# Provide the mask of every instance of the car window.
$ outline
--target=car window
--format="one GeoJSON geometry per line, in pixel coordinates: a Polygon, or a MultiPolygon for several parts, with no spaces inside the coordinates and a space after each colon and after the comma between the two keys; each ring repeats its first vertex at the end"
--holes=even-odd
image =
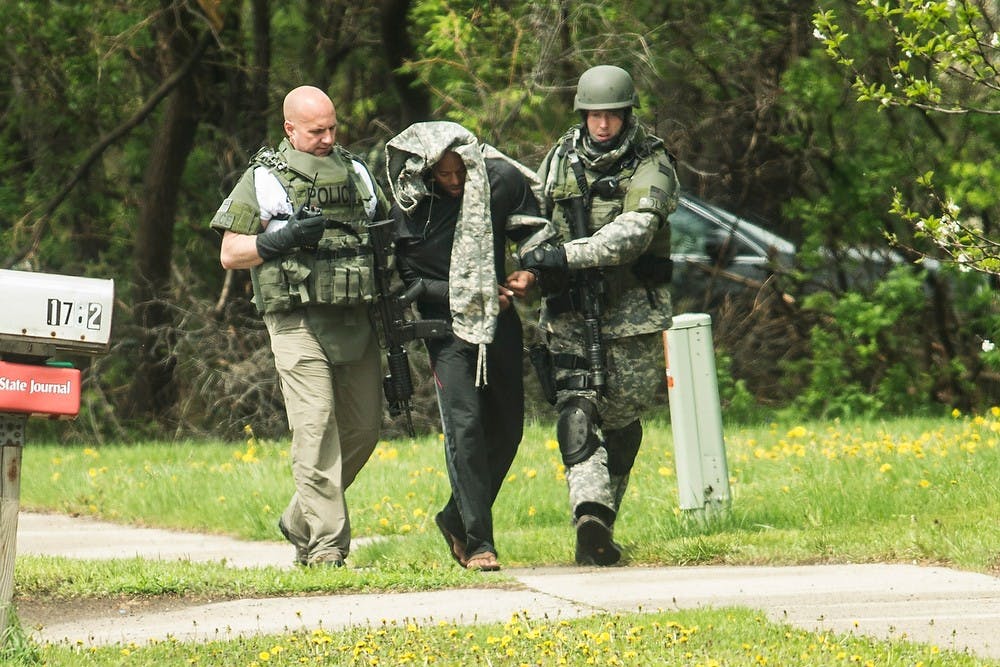
{"type": "Polygon", "coordinates": [[[706,243],[709,232],[709,223],[703,218],[684,207],[679,207],[669,217],[671,236],[671,254],[700,255],[706,255],[706,243]]]}

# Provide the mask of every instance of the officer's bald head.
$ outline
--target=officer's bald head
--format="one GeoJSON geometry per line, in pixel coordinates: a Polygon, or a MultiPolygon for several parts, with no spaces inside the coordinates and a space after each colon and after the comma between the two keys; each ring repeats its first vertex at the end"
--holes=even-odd
{"type": "Polygon", "coordinates": [[[329,96],[320,89],[313,86],[300,86],[287,93],[283,103],[284,129],[290,142],[295,149],[322,157],[329,154],[335,142],[337,123],[335,108],[329,96]]]}

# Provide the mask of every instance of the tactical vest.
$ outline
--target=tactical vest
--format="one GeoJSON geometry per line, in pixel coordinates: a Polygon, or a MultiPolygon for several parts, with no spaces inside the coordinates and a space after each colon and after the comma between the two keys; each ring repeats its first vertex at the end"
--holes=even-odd
{"type": "MultiPolygon", "coordinates": [[[[584,169],[583,172],[591,195],[588,234],[592,235],[626,211],[653,213],[660,216],[661,226],[645,253],[634,263],[603,267],[601,271],[605,282],[606,306],[613,309],[620,301],[624,293],[630,290],[650,287],[650,283],[640,278],[635,266],[657,261],[667,261],[670,255],[670,230],[665,218],[676,206],[676,191],[672,167],[659,139],[647,137],[642,147],[611,176],[584,169]]],[[[565,208],[558,201],[581,195],[581,190],[570,162],[571,143],[566,141],[557,148],[550,167],[555,177],[551,188],[545,196],[555,202],[551,219],[561,238],[568,240],[573,239],[565,208]]]]}
{"type": "Polygon", "coordinates": [[[329,156],[320,157],[292,149],[285,139],[277,152],[265,147],[251,159],[251,170],[262,165],[276,176],[286,190],[295,210],[305,203],[321,208],[328,220],[327,228],[315,248],[300,248],[294,253],[267,261],[251,270],[255,305],[260,313],[280,312],[311,304],[326,304],[338,306],[353,306],[371,302],[374,296],[373,257],[366,225],[369,219],[363,203],[374,195],[354,169],[351,154],[336,146],[329,156]]]}

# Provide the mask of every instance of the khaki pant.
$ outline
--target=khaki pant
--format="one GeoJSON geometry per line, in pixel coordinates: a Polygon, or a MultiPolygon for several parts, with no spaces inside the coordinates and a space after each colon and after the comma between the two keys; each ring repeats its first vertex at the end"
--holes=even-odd
{"type": "Polygon", "coordinates": [[[294,313],[265,316],[271,338],[271,343],[292,434],[291,458],[295,492],[281,518],[296,547],[308,553],[310,559],[335,552],[346,558],[350,547],[350,521],[344,493],[369,458],[377,442],[382,418],[381,372],[376,335],[371,335],[360,358],[354,361],[331,363],[303,317],[294,313]]]}

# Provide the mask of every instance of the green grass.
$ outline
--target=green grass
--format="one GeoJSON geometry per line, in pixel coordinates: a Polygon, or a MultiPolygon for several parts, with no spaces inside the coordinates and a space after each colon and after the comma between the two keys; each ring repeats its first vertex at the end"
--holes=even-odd
{"type": "MultiPolygon", "coordinates": [[[[705,522],[679,510],[671,431],[664,421],[649,422],[616,531],[630,565],[653,565],[883,562],[932,563],[993,574],[1000,568],[1000,524],[991,519],[1000,513],[1000,408],[983,415],[840,423],[766,424],[725,429],[732,499],[730,511],[705,522]]],[[[153,595],[230,596],[447,588],[484,584],[504,586],[504,576],[487,578],[457,569],[449,557],[431,518],[449,494],[441,443],[435,436],[382,443],[348,494],[354,535],[386,538],[352,551],[347,570],[325,573],[274,568],[240,570],[212,564],[137,561],[84,562],[19,556],[15,576],[16,598],[112,597],[153,595]]],[[[261,442],[249,435],[245,443],[191,443],[65,447],[30,443],[23,450],[22,508],[84,515],[124,523],[226,534],[247,539],[281,540],[275,522],[291,491],[287,441],[261,442]]],[[[943,654],[925,655],[929,648],[807,633],[766,622],[751,612],[724,610],[635,617],[607,617],[593,623],[629,624],[694,627],[690,655],[673,664],[837,664],[910,665],[994,664],[943,654]],[[759,663],[745,644],[758,650],[764,637],[775,637],[770,659],[759,663]],[[805,663],[793,656],[811,654],[805,663]]],[[[505,566],[570,564],[574,555],[563,472],[551,425],[531,425],[495,507],[496,539],[505,566]]],[[[263,663],[258,655],[277,645],[285,648],[268,656],[268,664],[291,664],[308,655],[309,635],[288,635],[183,649],[204,656],[222,650],[234,664],[263,663]]],[[[487,660],[488,637],[504,628],[444,628],[418,628],[432,646],[450,646],[460,637],[461,650],[487,664],[520,664],[487,660]]],[[[86,652],[86,663],[77,649],[45,647],[46,664],[119,664],[99,651],[86,652]]],[[[406,628],[385,628],[385,651],[402,650],[414,639],[406,628]]],[[[576,643],[605,645],[587,634],[598,627],[582,620],[567,626],[576,643]]],[[[362,642],[366,628],[334,634],[324,650],[362,642]]],[[[160,646],[129,649],[129,664],[155,664],[160,646]]],[[[663,664],[640,645],[638,655],[597,664],[663,664]]],[[[344,652],[332,664],[398,664],[399,654],[384,654],[375,662],[356,661],[344,652]]],[[[544,633],[558,634],[560,625],[537,620],[544,633]]],[[[469,664],[451,656],[439,664],[469,664]]]]}
{"type": "MultiPolygon", "coordinates": [[[[733,505],[728,513],[704,523],[679,510],[670,426],[657,420],[649,424],[615,531],[630,563],[655,565],[714,564],[795,564],[825,562],[932,562],[980,572],[997,571],[1000,557],[1000,523],[984,520],[1000,514],[1000,408],[996,414],[877,422],[768,425],[727,429],[726,442],[733,505]]],[[[23,451],[22,509],[89,516],[124,523],[224,534],[251,540],[281,540],[275,523],[291,492],[287,442],[261,442],[250,436],[245,444],[189,443],[66,447],[28,444],[23,451]]],[[[352,552],[350,564],[369,567],[386,562],[451,565],[431,518],[447,499],[449,489],[438,437],[382,442],[348,494],[354,535],[392,538],[352,552]]],[[[573,544],[563,470],[550,425],[531,425],[495,506],[496,539],[502,562],[508,566],[564,564],[572,562],[573,544]]]]}
{"type": "Polygon", "coordinates": [[[245,665],[249,666],[314,664],[352,666],[431,664],[444,666],[613,665],[633,667],[675,665],[698,667],[789,665],[869,667],[897,665],[946,667],[998,665],[971,656],[904,642],[878,641],[846,634],[808,632],[772,622],[750,610],[736,608],[665,613],[600,615],[572,621],[532,617],[526,611],[516,614],[507,622],[476,626],[457,626],[451,623],[421,624],[410,621],[357,627],[338,633],[320,629],[197,644],[169,640],[145,646],[136,645],[93,648],[74,646],[47,646],[42,652],[46,666],[75,666],[245,665]]]}

